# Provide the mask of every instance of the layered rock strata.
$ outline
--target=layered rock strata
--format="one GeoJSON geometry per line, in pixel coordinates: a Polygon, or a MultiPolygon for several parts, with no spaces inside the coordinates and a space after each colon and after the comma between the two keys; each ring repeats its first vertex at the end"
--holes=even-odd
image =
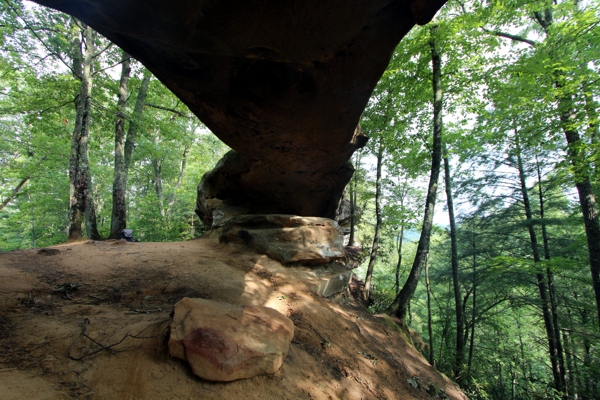
{"type": "Polygon", "coordinates": [[[218,240],[223,243],[239,243],[247,245],[253,248],[258,252],[284,264],[324,264],[344,258],[344,248],[342,239],[337,222],[326,218],[312,217],[302,217],[291,215],[271,215],[244,215],[232,217],[224,224],[218,240]]]}

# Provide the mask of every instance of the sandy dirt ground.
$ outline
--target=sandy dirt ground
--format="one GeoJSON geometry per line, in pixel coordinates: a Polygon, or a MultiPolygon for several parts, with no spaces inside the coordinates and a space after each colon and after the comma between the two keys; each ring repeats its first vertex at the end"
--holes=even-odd
{"type": "Polygon", "coordinates": [[[434,370],[389,321],[371,315],[348,295],[341,295],[334,301],[312,293],[315,282],[308,279],[310,269],[301,267],[289,268],[243,247],[219,244],[207,238],[173,243],[129,243],[118,241],[70,243],[50,248],[0,253],[0,399],[23,399],[395,399],[466,398],[454,384],[434,370]],[[185,362],[169,357],[166,341],[173,305],[183,297],[197,297],[235,304],[253,304],[271,307],[288,316],[295,323],[295,334],[286,360],[278,373],[229,383],[211,383],[193,376],[185,362]]]}

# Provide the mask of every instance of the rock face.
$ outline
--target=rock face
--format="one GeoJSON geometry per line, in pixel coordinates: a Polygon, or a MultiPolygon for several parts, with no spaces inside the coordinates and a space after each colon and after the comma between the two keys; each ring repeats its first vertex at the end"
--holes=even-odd
{"type": "Polygon", "coordinates": [[[311,217],[302,217],[290,215],[243,215],[230,218],[224,225],[218,240],[224,243],[241,243],[253,247],[256,251],[284,264],[324,264],[344,257],[344,248],[341,234],[336,222],[327,218],[311,217]]]}
{"type": "Polygon", "coordinates": [[[170,328],[169,351],[171,356],[187,361],[196,375],[208,381],[231,381],[277,372],[283,363],[294,333],[294,326],[292,321],[274,309],[260,306],[239,306],[202,299],[184,298],[175,305],[173,320],[170,328]]]}
{"type": "Polygon", "coordinates": [[[236,182],[238,196],[248,196],[249,203],[255,203],[257,191],[273,212],[332,218],[342,189],[353,172],[347,163],[352,153],[366,141],[354,132],[360,116],[396,45],[414,25],[427,23],[446,0],[310,0],[294,1],[248,0],[35,0],[40,3],[74,15],[120,46],[146,66],[170,89],[222,140],[241,155],[235,167],[229,166],[239,172],[236,182]]]}

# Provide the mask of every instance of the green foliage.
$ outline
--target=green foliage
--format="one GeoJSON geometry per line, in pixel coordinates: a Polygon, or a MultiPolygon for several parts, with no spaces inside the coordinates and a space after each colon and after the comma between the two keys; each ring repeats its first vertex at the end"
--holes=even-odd
{"type": "MultiPolygon", "coordinates": [[[[78,32],[66,15],[37,7],[24,7],[18,2],[9,2],[1,14],[0,37],[3,47],[0,53],[0,141],[0,202],[10,197],[13,191],[24,178],[27,182],[0,212],[0,251],[52,245],[66,241],[67,215],[69,192],[69,153],[75,115],[75,103],[79,82],[71,70],[71,40],[78,32]]],[[[152,80],[150,88],[143,114],[129,177],[128,201],[129,211],[128,225],[140,240],[166,241],[192,238],[202,233],[202,225],[193,213],[196,193],[195,189],[203,173],[213,167],[227,148],[199,123],[186,107],[157,80],[152,80]],[[160,165],[160,179],[163,189],[162,206],[154,189],[157,180],[153,168],[153,161],[160,165]],[[187,148],[185,171],[181,172],[182,158],[187,148]]],[[[120,62],[120,50],[99,36],[95,47],[103,51],[96,57],[90,135],[90,165],[99,229],[104,238],[109,235],[112,203],[115,116],[118,81],[115,65],[120,62]]],[[[134,64],[129,94],[137,93],[141,80],[141,66],[134,64]]],[[[131,96],[126,111],[128,123],[133,112],[135,96],[131,96]]]]}
{"type": "MultiPolygon", "coordinates": [[[[596,364],[600,347],[585,232],[572,183],[588,175],[597,187],[598,178],[599,108],[600,10],[598,2],[541,2],[497,0],[467,3],[449,2],[433,22],[438,26],[436,41],[443,55],[444,114],[444,136],[451,163],[458,214],[459,274],[466,321],[467,351],[473,334],[472,356],[466,354],[459,383],[472,399],[509,399],[558,398],[552,375],[536,276],[549,276],[555,299],[570,397],[598,398],[600,386],[600,375],[590,367],[596,364]],[[560,99],[568,98],[574,112],[566,127],[577,130],[583,139],[577,146],[577,169],[567,159],[560,99]],[[520,154],[533,214],[532,221],[525,218],[516,154],[520,154]],[[538,236],[540,253],[548,256],[538,263],[533,260],[529,231],[531,226],[538,236]]],[[[428,51],[429,27],[415,29],[398,47],[363,116],[362,124],[374,143],[381,138],[385,144],[383,230],[374,277],[375,297],[372,312],[383,312],[394,298],[399,227],[406,227],[401,275],[405,280],[416,246],[406,235],[418,236],[423,194],[416,191],[408,195],[410,207],[400,203],[403,181],[416,188],[428,172],[431,134],[431,76],[428,51]]],[[[433,341],[437,368],[454,377],[456,328],[448,233],[442,226],[436,231],[429,254],[433,321],[433,341]]],[[[420,332],[427,332],[427,305],[424,285],[419,285],[411,304],[411,325],[420,332]]],[[[372,232],[373,216],[367,212],[360,228],[372,232]]],[[[367,150],[373,158],[376,152],[374,145],[367,150]]]]}

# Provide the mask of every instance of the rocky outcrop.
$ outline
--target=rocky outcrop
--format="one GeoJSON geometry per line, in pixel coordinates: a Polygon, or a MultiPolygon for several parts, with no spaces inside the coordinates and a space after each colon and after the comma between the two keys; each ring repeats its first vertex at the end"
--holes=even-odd
{"type": "Polygon", "coordinates": [[[274,212],[333,218],[341,192],[353,171],[347,162],[354,151],[365,143],[365,138],[355,133],[360,116],[396,45],[414,25],[427,23],[446,0],[304,0],[300,1],[240,0],[34,0],[39,3],[61,10],[77,17],[117,44],[145,65],[197,115],[211,131],[238,153],[245,168],[238,176],[236,194],[248,196],[248,203],[256,206],[256,192],[274,212]]]}
{"type": "Polygon", "coordinates": [[[278,371],[284,360],[294,333],[294,325],[292,321],[277,311],[268,307],[247,305],[241,306],[201,299],[184,298],[175,305],[170,329],[169,350],[171,356],[187,361],[195,375],[208,381],[230,381],[268,374],[272,374],[278,371]]]}
{"type": "Polygon", "coordinates": [[[344,257],[344,248],[338,226],[336,222],[327,218],[311,217],[302,217],[291,215],[242,215],[230,218],[223,227],[218,240],[223,243],[239,243],[247,245],[253,248],[258,252],[278,261],[284,264],[325,264],[344,257]]]}

